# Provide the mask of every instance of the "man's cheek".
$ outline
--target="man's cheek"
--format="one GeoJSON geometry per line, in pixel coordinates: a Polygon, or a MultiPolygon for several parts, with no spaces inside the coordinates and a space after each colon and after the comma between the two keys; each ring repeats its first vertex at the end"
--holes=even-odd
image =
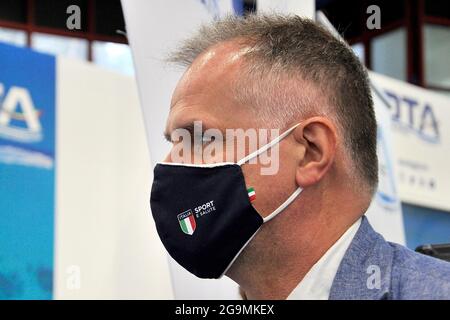
{"type": "Polygon", "coordinates": [[[278,145],[275,145],[269,152],[265,152],[259,157],[260,167],[260,174],[263,175],[275,175],[278,173],[279,169],[279,149],[278,145]]]}

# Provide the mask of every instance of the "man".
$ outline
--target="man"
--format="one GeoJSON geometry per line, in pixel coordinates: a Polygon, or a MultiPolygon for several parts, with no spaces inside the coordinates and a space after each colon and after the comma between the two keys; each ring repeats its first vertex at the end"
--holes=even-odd
{"type": "MultiPolygon", "coordinates": [[[[377,186],[376,123],[367,74],[350,48],[313,22],[296,16],[252,15],[245,19],[232,17],[205,26],[172,55],[170,60],[188,67],[174,92],[165,136],[178,148],[181,141],[172,139],[175,131],[183,128],[191,132],[194,121],[201,121],[205,128],[216,128],[222,132],[230,128],[276,128],[287,134],[276,143],[279,150],[279,169],[276,174],[262,175],[260,162],[252,165],[240,163],[246,187],[253,186],[257,194],[252,204],[260,216],[256,221],[240,197],[218,190],[231,173],[226,165],[217,167],[202,159],[203,166],[174,164],[174,151],[167,158],[165,164],[155,169],[155,180],[152,192],[152,209],[159,234],[170,254],[188,270],[202,277],[218,277],[222,271],[239,284],[246,297],[254,299],[450,299],[450,264],[415,253],[401,246],[387,242],[373,230],[364,216],[377,186]],[[216,198],[193,209],[184,201],[208,191],[197,189],[209,183],[206,179],[212,179],[218,185],[216,198]],[[227,203],[242,204],[242,208],[227,207],[220,215],[211,212],[222,197],[231,197],[227,203]],[[177,216],[184,234],[171,229],[172,220],[167,214],[182,211],[177,216]],[[208,221],[211,232],[195,231],[213,215],[221,222],[208,221]],[[254,223],[256,228],[247,231],[246,226],[254,223]],[[186,196],[185,190],[191,188],[195,191],[186,196]],[[239,241],[240,232],[247,234],[239,241]],[[165,198],[171,189],[171,198],[165,198]],[[223,256],[230,257],[221,262],[223,256]]],[[[219,157],[223,162],[232,149],[227,149],[219,157]]],[[[231,162],[237,162],[241,159],[234,155],[231,162]]]]}

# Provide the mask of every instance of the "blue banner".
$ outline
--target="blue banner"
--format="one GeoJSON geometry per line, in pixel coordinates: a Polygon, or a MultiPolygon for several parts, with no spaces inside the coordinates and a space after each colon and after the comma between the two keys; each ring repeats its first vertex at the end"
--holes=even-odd
{"type": "Polygon", "coordinates": [[[53,260],[55,185],[55,57],[0,43],[0,299],[51,299],[53,286],[53,260]]]}

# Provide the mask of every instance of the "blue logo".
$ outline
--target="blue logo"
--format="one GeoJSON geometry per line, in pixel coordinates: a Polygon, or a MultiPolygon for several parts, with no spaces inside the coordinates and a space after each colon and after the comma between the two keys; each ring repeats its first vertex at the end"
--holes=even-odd
{"type": "Polygon", "coordinates": [[[0,163],[48,169],[53,168],[55,148],[55,76],[54,57],[35,53],[28,49],[19,49],[15,47],[0,44],[1,61],[0,66],[2,71],[0,75],[0,163]]]}
{"type": "Polygon", "coordinates": [[[3,83],[0,83],[0,137],[11,140],[21,142],[39,142],[43,140],[42,127],[40,120],[42,114],[41,110],[36,109],[29,91],[25,87],[12,86],[6,93],[3,83]],[[15,126],[14,122],[18,123],[15,126]]]}
{"type": "Polygon", "coordinates": [[[440,142],[440,134],[439,125],[432,106],[428,102],[422,103],[418,99],[406,96],[401,96],[392,91],[384,89],[384,93],[389,101],[388,108],[390,109],[393,122],[397,129],[417,135],[418,138],[429,143],[436,144],[440,142]]]}

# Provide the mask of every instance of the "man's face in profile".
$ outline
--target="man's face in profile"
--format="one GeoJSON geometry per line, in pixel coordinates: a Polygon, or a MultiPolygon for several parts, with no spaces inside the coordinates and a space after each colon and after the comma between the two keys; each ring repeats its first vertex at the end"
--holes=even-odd
{"type": "MultiPolygon", "coordinates": [[[[174,91],[165,134],[167,139],[173,143],[172,150],[165,160],[170,162],[201,163],[236,162],[275,138],[287,128],[270,128],[258,117],[258,113],[248,105],[244,105],[234,98],[234,93],[237,89],[235,83],[243,69],[244,57],[247,48],[243,47],[235,42],[230,41],[216,46],[199,56],[184,74],[174,91]],[[217,139],[217,135],[213,137],[208,133],[215,131],[221,134],[222,140],[217,139]],[[180,139],[179,130],[189,134],[190,138],[185,136],[180,139]],[[214,143],[214,152],[205,152],[214,143]],[[239,133],[245,134],[240,138],[239,133]],[[182,159],[176,161],[177,157],[182,159]],[[190,154],[186,155],[187,150],[190,154]]],[[[242,166],[247,185],[256,187],[258,195],[253,204],[262,215],[270,213],[286,198],[295,186],[295,167],[294,163],[289,164],[289,146],[291,136],[266,152],[250,163],[242,166]]]]}

